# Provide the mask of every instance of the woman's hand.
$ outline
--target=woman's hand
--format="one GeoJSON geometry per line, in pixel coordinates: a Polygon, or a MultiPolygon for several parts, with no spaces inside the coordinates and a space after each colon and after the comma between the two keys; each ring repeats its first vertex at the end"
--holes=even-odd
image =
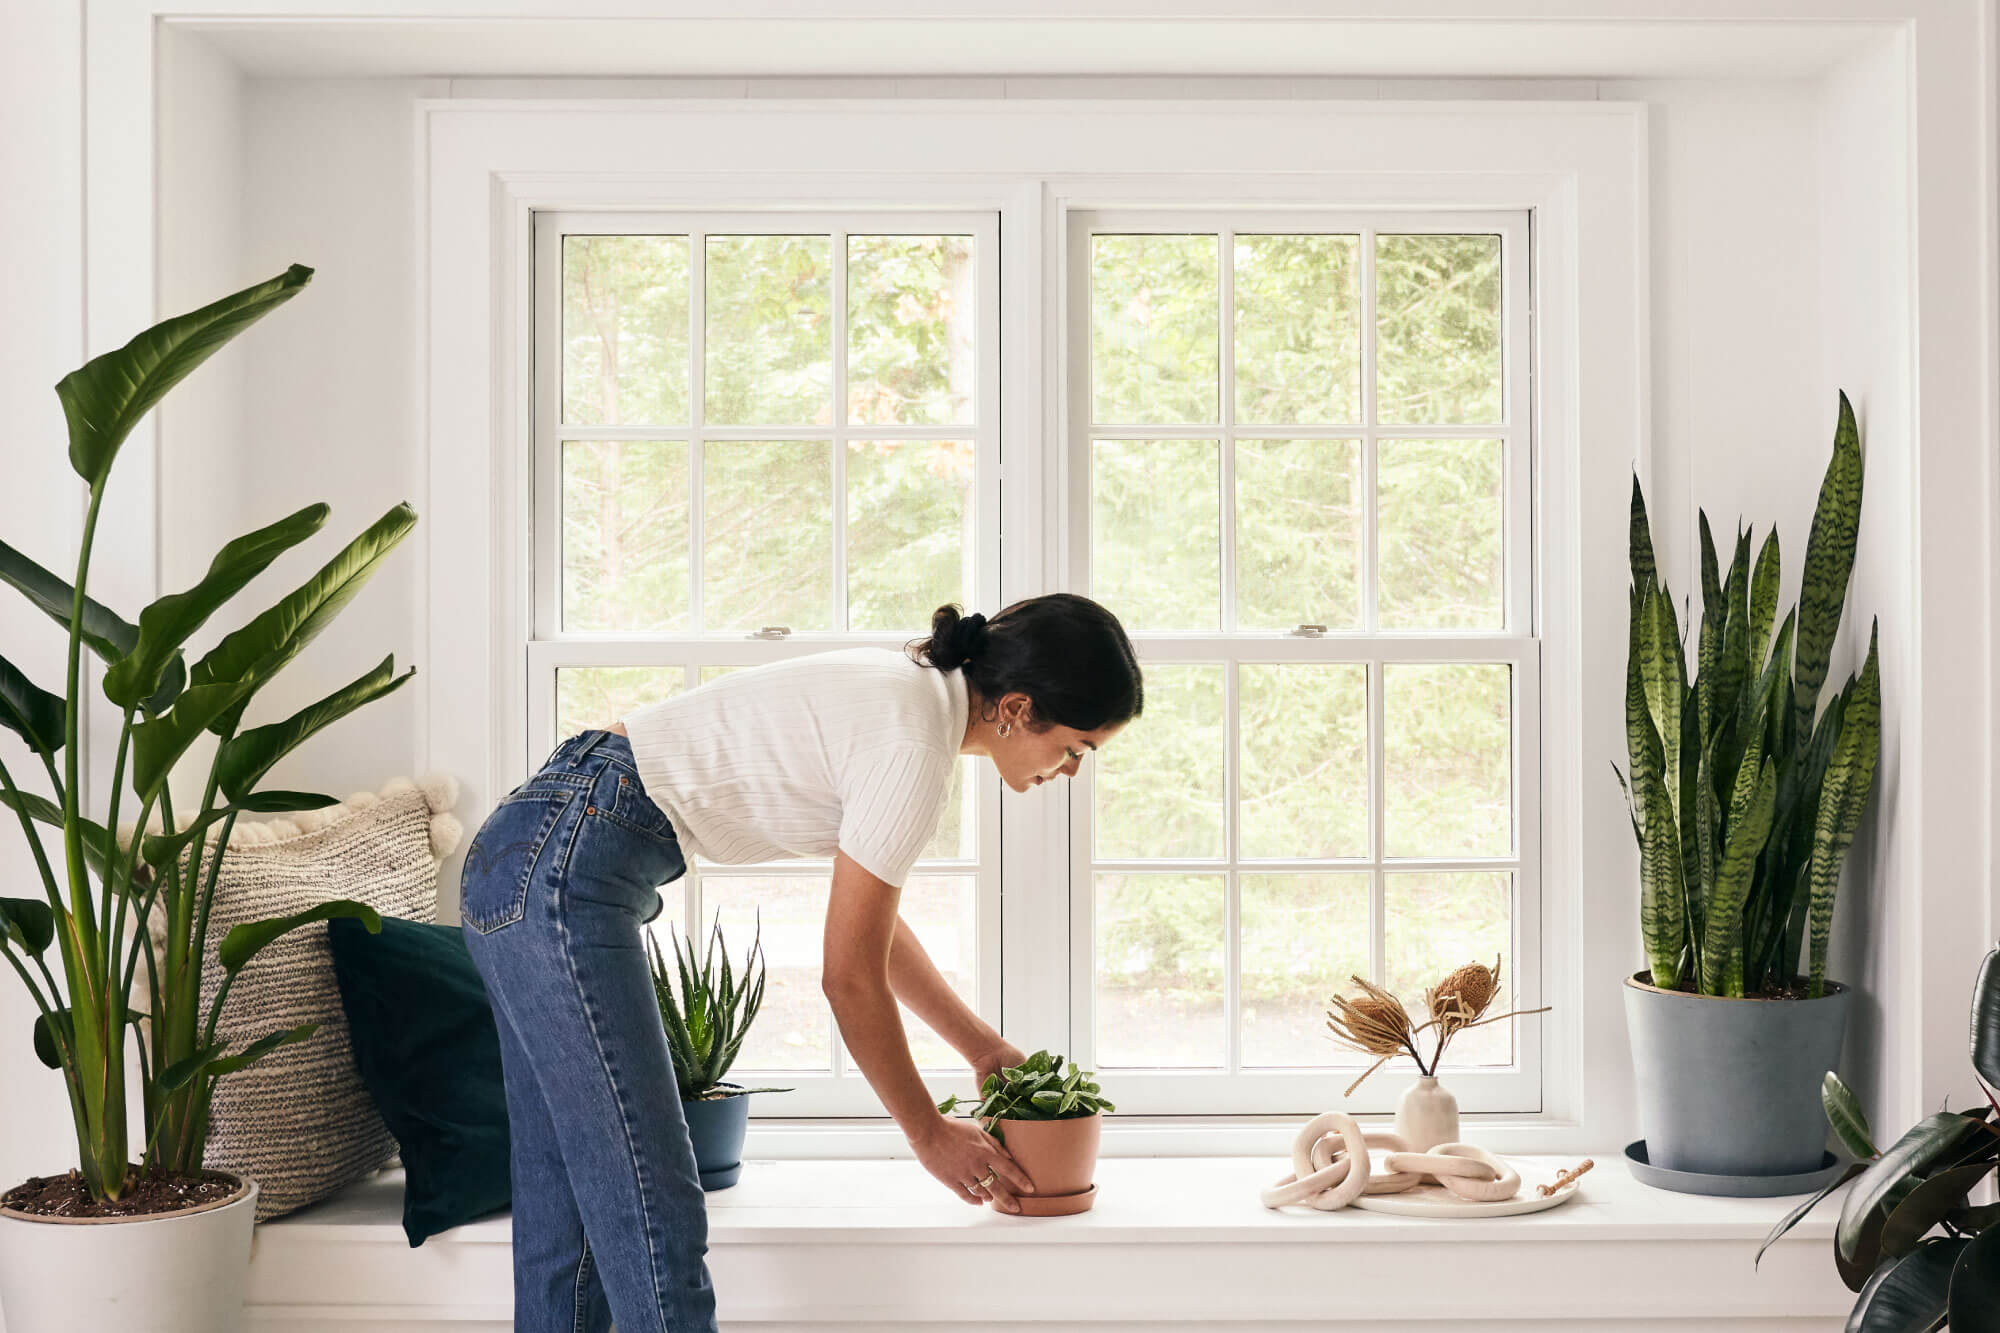
{"type": "Polygon", "coordinates": [[[970,1120],[940,1115],[921,1132],[911,1137],[912,1146],[924,1167],[964,1202],[977,1205],[990,1195],[1001,1210],[1018,1214],[1017,1194],[1033,1193],[1033,1183],[1003,1145],[970,1120]]]}
{"type": "Polygon", "coordinates": [[[1002,1040],[988,1050],[969,1060],[973,1072],[975,1088],[979,1096],[983,1096],[985,1080],[988,1076],[997,1072],[1000,1068],[1018,1066],[1026,1059],[1024,1053],[1010,1043],[1002,1040]]]}

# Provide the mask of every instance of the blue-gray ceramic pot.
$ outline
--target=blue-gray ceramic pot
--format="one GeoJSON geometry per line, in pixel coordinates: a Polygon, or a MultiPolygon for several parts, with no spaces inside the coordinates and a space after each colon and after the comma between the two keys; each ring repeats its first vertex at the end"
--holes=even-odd
{"type": "Polygon", "coordinates": [[[747,1128],[748,1094],[739,1093],[731,1096],[696,1100],[683,1100],[681,1104],[687,1123],[703,1188],[710,1191],[726,1188],[737,1183],[742,1167],[741,1157],[747,1128]]]}
{"type": "Polygon", "coordinates": [[[1625,980],[1624,995],[1634,1063],[1639,1120],[1649,1162],[1666,1170],[1720,1176],[1780,1176],[1814,1171],[1823,1166],[1829,1128],[1820,1098],[1824,1075],[1839,1064],[1851,991],[1832,981],[1818,999],[1758,999],[1705,996],[1658,989],[1642,972],[1625,980]]]}

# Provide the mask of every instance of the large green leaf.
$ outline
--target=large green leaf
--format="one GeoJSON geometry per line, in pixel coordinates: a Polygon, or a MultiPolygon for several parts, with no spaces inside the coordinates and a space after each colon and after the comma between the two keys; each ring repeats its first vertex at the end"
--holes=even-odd
{"type": "Polygon", "coordinates": [[[1924,1244],[1910,1254],[1879,1267],[1863,1289],[1846,1325],[1847,1333],[1930,1333],[1946,1315],[1952,1271],[1968,1242],[1963,1239],[1940,1238],[1924,1244]]]}
{"type": "Polygon", "coordinates": [[[1862,672],[1855,686],[1844,694],[1840,733],[1828,763],[1814,829],[1810,867],[1808,925],[1810,946],[1809,995],[1818,996],[1823,992],[1826,959],[1841,862],[1857,830],[1872,784],[1879,748],[1881,698],[1876,627],[1872,626],[1869,646],[1862,672]]]}
{"type": "Polygon", "coordinates": [[[235,804],[233,808],[252,813],[283,813],[323,809],[340,803],[338,798],[318,793],[281,790],[261,790],[249,794],[235,804]]]}
{"type": "Polygon", "coordinates": [[[190,685],[175,701],[171,711],[138,724],[132,730],[132,783],[143,800],[153,800],[164,787],[174,765],[204,731],[221,718],[239,715],[237,711],[254,689],[254,681],[233,679],[190,685]]]}
{"type": "Polygon", "coordinates": [[[286,933],[311,923],[338,918],[360,919],[370,934],[380,933],[380,918],[375,908],[353,900],[331,900],[292,915],[239,924],[230,930],[218,947],[218,960],[223,968],[232,974],[240,970],[262,949],[286,933]]]}
{"type": "MultiPolygon", "coordinates": [[[[103,826],[79,815],[76,822],[80,830],[82,848],[86,863],[103,881],[107,878],[111,859],[115,850],[110,835],[103,826]]],[[[24,810],[31,819],[58,829],[64,828],[62,809],[49,800],[32,792],[9,793],[0,790],[0,808],[24,810]]]]}
{"type": "Polygon", "coordinates": [[[117,350],[99,356],[63,378],[56,387],[68,422],[71,466],[95,489],[101,487],[122,443],[140,419],[168,391],[244,329],[295,295],[310,279],[313,270],[294,264],[281,276],[250,287],[204,307],[153,326],[117,350]]]}
{"type": "Polygon", "coordinates": [[[104,681],[104,694],[122,707],[131,707],[158,689],[163,674],[178,651],[209,617],[283,553],[320,530],[330,510],[324,503],[304,507],[285,518],[229,542],[216,554],[205,576],[187,591],[162,597],[140,613],[137,647],[107,671],[104,681]]]}
{"type": "Polygon", "coordinates": [[[35,899],[0,897],[0,938],[15,944],[31,956],[40,955],[53,942],[55,928],[53,911],[46,902],[35,899]]]}
{"type": "Polygon", "coordinates": [[[210,1061],[206,1071],[209,1075],[219,1078],[245,1067],[280,1047],[304,1041],[311,1037],[319,1027],[319,1023],[306,1023],[293,1028],[274,1031],[259,1038],[240,1052],[210,1061]]]}
{"type": "Polygon", "coordinates": [[[1886,1256],[1899,1257],[1913,1251],[1922,1239],[1952,1211],[1964,1205],[1971,1190],[1995,1169],[1991,1160],[1974,1162],[1946,1169],[1924,1180],[1888,1212],[1881,1238],[1882,1251],[1886,1256]]]}
{"type": "Polygon", "coordinates": [[[1971,1056],[1975,1070],[1990,1088],[2000,1088],[2000,948],[1989,952],[1981,966],[1975,986],[1971,1014],[1971,1056]]]}
{"type": "Polygon", "coordinates": [[[60,751],[65,743],[66,702],[63,697],[41,689],[4,658],[0,656],[0,725],[14,731],[38,755],[51,756],[60,751]]]}
{"type": "Polygon", "coordinates": [[[1863,1110],[1853,1093],[1834,1071],[1828,1071],[1822,1083],[1822,1103],[1830,1124],[1843,1145],[1852,1156],[1864,1160],[1874,1158],[1878,1154],[1863,1110]]]}
{"type": "Polygon", "coordinates": [[[220,787],[232,801],[241,802],[279,760],[318,731],[347,714],[398,689],[415,674],[415,668],[395,677],[393,653],[365,675],[278,723],[252,729],[225,742],[217,758],[215,772],[220,787]]]}
{"type": "Polygon", "coordinates": [[[157,1074],[154,1080],[154,1091],[158,1094],[172,1093],[187,1085],[206,1069],[228,1046],[229,1040],[225,1038],[202,1048],[194,1053],[175,1062],[157,1074]]]}
{"type": "Polygon", "coordinates": [[[1795,1207],[1782,1219],[1767,1234],[1753,1259],[1753,1269],[1760,1263],[1762,1255],[1774,1243],[1794,1227],[1830,1194],[1865,1170],[1865,1163],[1856,1162],[1849,1165],[1846,1171],[1795,1207]]]}
{"type": "Polygon", "coordinates": [[[1717,553],[1705,511],[1698,510],[1698,520],[1702,605],[1697,640],[1695,691],[1699,723],[1697,749],[1705,747],[1712,734],[1724,623],[1726,618],[1725,596],[1717,564],[1717,553]]]}
{"type": "Polygon", "coordinates": [[[1746,753],[1732,796],[1731,823],[1713,897],[1708,909],[1706,950],[1711,971],[1708,982],[1711,993],[1740,998],[1744,992],[1744,951],[1743,906],[1758,859],[1764,848],[1769,832],[1776,791],[1775,767],[1756,746],[1746,753]]]}
{"type": "Polygon", "coordinates": [[[416,512],[407,504],[398,504],[356,538],[304,584],[247,625],[222,639],[191,671],[189,693],[215,682],[241,682],[247,687],[233,706],[218,713],[207,725],[219,735],[233,731],[243,702],[314,639],[364,586],[382,560],[416,524],[416,512]]]}
{"type": "Polygon", "coordinates": [[[1854,1185],[1845,1199],[1837,1232],[1838,1250],[1851,1261],[1873,1265],[1873,1255],[1879,1252],[1881,1229],[1887,1218],[1881,1207],[1903,1183],[1923,1174],[1929,1167],[1946,1157],[1972,1134],[1980,1131],[1980,1121],[1956,1112],[1938,1112],[1915,1125],[1877,1159],[1854,1185]]]}
{"type": "Polygon", "coordinates": [[[1774,527],[1768,534],[1758,554],[1751,580],[1749,595],[1749,625],[1748,644],[1753,661],[1762,663],[1767,649],[1780,593],[1781,571],[1781,557],[1778,533],[1774,527]]]}
{"type": "Polygon", "coordinates": [[[53,1009],[52,1015],[36,1015],[31,1042],[37,1058],[49,1069],[58,1070],[63,1067],[62,1048],[74,1044],[74,1025],[72,1013],[66,1006],[53,1009]]]}
{"type": "Polygon", "coordinates": [[[1858,429],[1845,392],[1839,394],[1838,420],[1832,455],[1822,483],[1807,544],[1800,593],[1795,673],[1795,705],[1801,734],[1809,734],[1838,626],[1854,561],[1863,487],[1863,468],[1858,429]]]}
{"type": "MultiPolygon", "coordinates": [[[[0,578],[19,589],[34,605],[67,630],[71,622],[74,593],[72,585],[13,548],[0,541],[0,578]]],[[[86,595],[80,629],[81,640],[105,662],[114,662],[130,652],[137,642],[138,629],[86,595]]]]}
{"type": "Polygon", "coordinates": [[[2000,1333],[2000,1228],[1989,1228],[1973,1239],[1959,1256],[1950,1280],[1948,1324],[1953,1333],[2000,1333]]]}

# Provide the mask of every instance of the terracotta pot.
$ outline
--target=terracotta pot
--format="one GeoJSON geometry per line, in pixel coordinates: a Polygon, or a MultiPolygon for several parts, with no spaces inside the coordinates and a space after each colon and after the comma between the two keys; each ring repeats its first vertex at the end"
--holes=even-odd
{"type": "Polygon", "coordinates": [[[1010,1153],[1034,1182],[1036,1194],[1019,1197],[1024,1213],[1081,1212],[1094,1202],[1093,1180],[1101,1133],[1101,1115],[1057,1120],[1028,1120],[1000,1119],[993,1122],[1010,1153]]]}

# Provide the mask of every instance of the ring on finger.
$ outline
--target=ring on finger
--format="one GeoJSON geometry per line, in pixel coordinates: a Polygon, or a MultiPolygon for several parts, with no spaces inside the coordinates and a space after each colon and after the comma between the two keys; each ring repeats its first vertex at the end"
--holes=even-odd
{"type": "Polygon", "coordinates": [[[971,1196],[978,1197],[981,1188],[977,1182],[971,1182],[969,1183],[962,1183],[961,1188],[971,1196]]]}
{"type": "Polygon", "coordinates": [[[998,1174],[995,1169],[989,1167],[988,1172],[976,1183],[982,1188],[990,1188],[994,1183],[998,1174]]]}

